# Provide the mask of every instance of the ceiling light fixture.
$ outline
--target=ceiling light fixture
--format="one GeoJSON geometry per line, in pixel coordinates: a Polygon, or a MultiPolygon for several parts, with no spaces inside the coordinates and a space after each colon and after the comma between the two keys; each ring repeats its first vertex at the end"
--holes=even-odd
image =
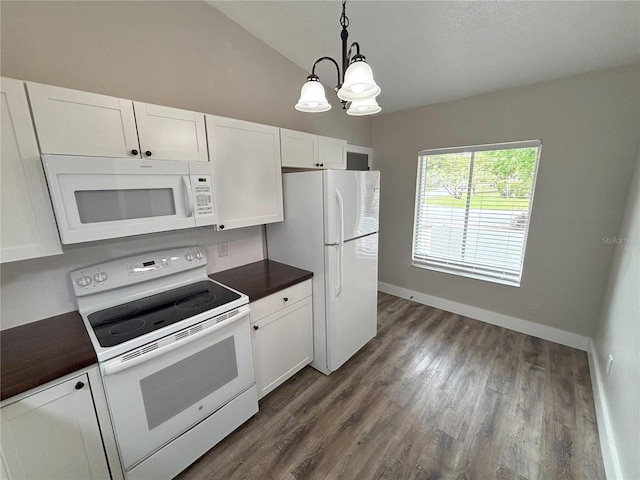
{"type": "Polygon", "coordinates": [[[342,0],[342,14],[340,18],[342,49],[342,69],[332,57],[320,57],[313,65],[312,70],[301,90],[301,96],[295,107],[299,111],[312,113],[328,111],[332,108],[326,97],[324,88],[315,72],[316,65],[322,61],[327,60],[333,63],[337,70],[338,82],[335,88],[344,110],[347,108],[347,103],[352,102],[346,114],[358,116],[369,115],[382,111],[375,99],[379,94],[381,89],[375,82],[371,68],[367,63],[365,56],[361,54],[359,44],[355,42],[347,49],[349,19],[346,15],[346,0],[342,0]],[[352,56],[352,52],[355,47],[356,53],[352,56]]]}

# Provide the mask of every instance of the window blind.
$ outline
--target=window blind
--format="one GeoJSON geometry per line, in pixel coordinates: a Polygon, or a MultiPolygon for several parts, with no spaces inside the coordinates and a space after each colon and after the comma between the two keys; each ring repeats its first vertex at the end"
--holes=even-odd
{"type": "Polygon", "coordinates": [[[418,157],[412,260],[414,266],[515,286],[520,285],[541,145],[541,140],[420,151],[418,157]]]}

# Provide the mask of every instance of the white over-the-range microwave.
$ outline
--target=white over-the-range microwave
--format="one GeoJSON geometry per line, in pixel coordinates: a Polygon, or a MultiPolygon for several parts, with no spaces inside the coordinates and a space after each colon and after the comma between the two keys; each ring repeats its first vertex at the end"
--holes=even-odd
{"type": "Polygon", "coordinates": [[[137,160],[118,158],[49,155],[42,155],[42,161],[62,244],[68,244],[217,224],[217,217],[214,205],[213,176],[213,166],[208,162],[198,162],[137,160]]]}

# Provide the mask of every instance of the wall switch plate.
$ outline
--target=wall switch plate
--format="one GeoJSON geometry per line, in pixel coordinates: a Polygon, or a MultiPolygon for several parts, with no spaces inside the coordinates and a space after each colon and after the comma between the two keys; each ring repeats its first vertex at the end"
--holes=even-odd
{"type": "Polygon", "coordinates": [[[609,354],[606,367],[606,374],[608,375],[610,374],[613,362],[613,358],[611,354],[610,356],[609,354]]]}
{"type": "Polygon", "coordinates": [[[220,257],[224,257],[228,255],[228,244],[225,240],[225,242],[219,242],[218,245],[218,256],[220,257]]]}

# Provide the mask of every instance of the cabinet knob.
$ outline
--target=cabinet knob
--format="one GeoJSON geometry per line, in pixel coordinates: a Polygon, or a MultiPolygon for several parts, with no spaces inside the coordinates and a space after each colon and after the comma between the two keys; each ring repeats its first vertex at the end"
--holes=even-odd
{"type": "Polygon", "coordinates": [[[259,328],[259,326],[255,325],[253,327],[254,330],[258,330],[259,328]]]}
{"type": "Polygon", "coordinates": [[[289,298],[288,300],[288,297],[285,297],[283,298],[284,302],[288,302],[289,298]]]}
{"type": "Polygon", "coordinates": [[[146,151],[145,152],[145,156],[149,157],[152,156],[152,152],[148,150],[146,151]]]}
{"type": "Polygon", "coordinates": [[[139,151],[135,149],[132,149],[130,153],[135,156],[137,156],[139,153],[139,151]]]}
{"type": "Polygon", "coordinates": [[[221,230],[225,228],[225,226],[223,225],[219,225],[219,227],[221,230]]]}
{"type": "Polygon", "coordinates": [[[75,389],[77,390],[81,390],[84,386],[84,383],[80,381],[78,381],[75,385],[75,389]]]}
{"type": "Polygon", "coordinates": [[[322,167],[325,165],[322,163],[318,166],[322,167]]]}

